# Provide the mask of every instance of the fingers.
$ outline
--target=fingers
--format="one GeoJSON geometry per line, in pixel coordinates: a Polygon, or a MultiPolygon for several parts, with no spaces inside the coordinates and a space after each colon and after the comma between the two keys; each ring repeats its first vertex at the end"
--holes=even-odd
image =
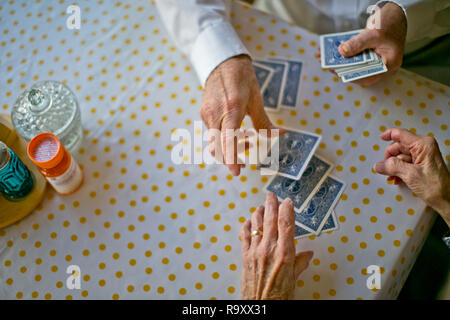
{"type": "Polygon", "coordinates": [[[284,134],[286,131],[273,125],[268,116],[264,108],[264,103],[261,95],[258,90],[253,97],[255,99],[253,103],[251,103],[249,108],[248,113],[252,121],[253,125],[257,132],[264,129],[268,130],[267,132],[267,136],[270,137],[272,133],[272,130],[279,130],[278,136],[284,134]]]}
{"type": "MultiPolygon", "coordinates": [[[[251,228],[250,226],[251,231],[258,230],[264,232],[263,227],[264,212],[265,210],[264,206],[260,206],[252,213],[251,220],[251,228]]],[[[263,236],[259,235],[254,235],[256,236],[251,236],[251,247],[256,247],[260,242],[263,236]]]]}
{"type": "Polygon", "coordinates": [[[248,111],[248,113],[252,121],[253,125],[256,130],[264,129],[268,129],[272,127],[274,127],[266,113],[264,109],[264,103],[261,95],[258,90],[253,96],[254,102],[250,104],[248,111]]]}
{"type": "Polygon", "coordinates": [[[390,157],[394,157],[402,155],[409,156],[411,155],[409,148],[402,144],[398,142],[394,142],[385,149],[384,156],[384,160],[386,160],[390,157]]]}
{"type": "Polygon", "coordinates": [[[405,162],[412,163],[413,161],[412,157],[413,156],[404,154],[400,154],[396,156],[398,157],[397,158],[405,162]]]}
{"type": "Polygon", "coordinates": [[[278,237],[278,201],[277,197],[274,193],[270,192],[266,196],[264,216],[263,229],[264,230],[263,239],[270,242],[272,241],[276,241],[278,237]]]}
{"type": "Polygon", "coordinates": [[[313,256],[313,251],[308,251],[304,252],[301,252],[296,255],[295,262],[295,268],[294,266],[295,274],[296,278],[308,267],[309,263],[313,256]]]}
{"type": "Polygon", "coordinates": [[[340,54],[346,57],[350,57],[355,55],[361,52],[366,49],[370,48],[374,48],[378,42],[378,38],[374,36],[374,30],[365,29],[364,31],[343,43],[337,48],[340,54]]]}
{"type": "Polygon", "coordinates": [[[241,248],[243,253],[247,251],[250,247],[251,239],[251,225],[250,220],[247,220],[242,226],[240,232],[241,244],[241,248]]]}
{"type": "Polygon", "coordinates": [[[386,141],[390,141],[392,140],[401,144],[408,146],[416,141],[421,138],[408,130],[399,128],[391,128],[382,133],[380,137],[384,140],[386,141]]]}
{"type": "Polygon", "coordinates": [[[282,203],[279,209],[278,216],[278,242],[281,246],[285,246],[288,248],[294,248],[294,231],[295,227],[294,214],[294,208],[292,200],[287,197],[282,203]]]}
{"type": "Polygon", "coordinates": [[[403,161],[396,157],[391,157],[384,161],[378,162],[374,165],[374,169],[377,173],[385,175],[398,177],[404,181],[414,170],[414,165],[410,163],[403,161]]]}
{"type": "Polygon", "coordinates": [[[231,111],[227,113],[224,117],[222,121],[221,131],[222,143],[222,147],[225,163],[231,172],[234,176],[238,176],[240,173],[240,168],[244,165],[238,164],[237,150],[235,150],[235,146],[237,146],[237,142],[238,140],[236,135],[239,131],[235,129],[239,129],[243,116],[241,117],[240,113],[235,109],[237,111],[231,111]]]}

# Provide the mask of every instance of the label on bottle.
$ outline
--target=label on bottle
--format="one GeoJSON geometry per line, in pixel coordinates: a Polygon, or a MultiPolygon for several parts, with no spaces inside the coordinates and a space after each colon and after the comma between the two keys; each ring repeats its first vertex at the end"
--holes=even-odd
{"type": "Polygon", "coordinates": [[[83,174],[79,166],[72,156],[71,161],[69,168],[64,173],[59,176],[55,177],[47,177],[47,179],[57,192],[63,194],[68,194],[73,192],[79,187],[82,182],[83,178],[83,174]]]}

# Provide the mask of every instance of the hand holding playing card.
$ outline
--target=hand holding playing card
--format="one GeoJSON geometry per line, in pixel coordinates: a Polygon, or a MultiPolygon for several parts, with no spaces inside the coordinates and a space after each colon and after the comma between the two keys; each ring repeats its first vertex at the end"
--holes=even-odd
{"type": "Polygon", "coordinates": [[[221,130],[221,145],[223,150],[213,150],[212,146],[212,141],[210,141],[210,150],[214,157],[215,153],[223,155],[225,162],[233,175],[237,176],[244,165],[238,163],[237,154],[232,154],[236,150],[228,150],[224,147],[228,144],[234,146],[233,141],[229,144],[227,143],[228,139],[234,139],[234,136],[226,135],[226,129],[239,129],[244,116],[248,114],[252,120],[254,126],[256,130],[263,129],[275,129],[276,127],[272,125],[264,110],[262,97],[259,91],[259,87],[252,63],[249,57],[245,55],[240,55],[229,59],[221,63],[211,74],[206,83],[201,105],[200,114],[203,121],[208,129],[216,129],[221,130]],[[233,161],[226,161],[229,159],[233,161]]]}
{"type": "Polygon", "coordinates": [[[241,228],[240,236],[242,244],[243,269],[242,274],[241,289],[242,299],[293,299],[296,281],[301,272],[306,269],[313,254],[312,250],[295,254],[294,235],[294,209],[292,201],[288,199],[284,200],[279,207],[277,196],[272,193],[267,193],[265,205],[258,207],[252,215],[251,221],[247,220],[241,228]]]}
{"type": "Polygon", "coordinates": [[[401,67],[405,42],[407,28],[405,15],[402,9],[397,5],[393,3],[385,3],[378,13],[376,13],[368,18],[366,28],[361,33],[341,44],[338,49],[340,54],[346,57],[351,57],[361,53],[367,49],[373,49],[382,59],[386,66],[388,71],[385,73],[372,76],[362,79],[356,80],[355,83],[366,85],[370,85],[375,83],[381,79],[394,73],[401,67]],[[375,24],[379,21],[379,27],[375,24]]]}

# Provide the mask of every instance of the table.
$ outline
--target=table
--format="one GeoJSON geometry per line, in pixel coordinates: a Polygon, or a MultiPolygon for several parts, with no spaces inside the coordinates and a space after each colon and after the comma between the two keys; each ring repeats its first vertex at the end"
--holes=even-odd
{"type": "MultiPolygon", "coordinates": [[[[9,113],[18,93],[38,80],[55,79],[68,84],[79,98],[85,137],[82,148],[75,155],[84,170],[85,184],[76,194],[64,197],[50,191],[34,213],[19,223],[0,231],[0,299],[239,299],[241,266],[239,228],[266,196],[262,190],[267,179],[252,167],[244,170],[239,177],[232,177],[225,167],[216,165],[174,165],[169,156],[175,143],[170,138],[174,128],[184,128],[193,133],[194,120],[198,122],[202,88],[188,59],[177,49],[164,28],[153,1],[80,1],[81,29],[68,30],[66,10],[70,3],[14,0],[0,4],[0,110],[9,113]],[[69,265],[79,266],[81,288],[70,290],[66,285],[69,265]]],[[[397,296],[411,269],[435,217],[422,201],[403,186],[393,186],[370,169],[380,159],[387,144],[379,139],[379,133],[392,126],[408,128],[420,134],[435,135],[448,164],[450,160],[449,121],[450,117],[449,88],[403,70],[389,80],[368,88],[342,83],[332,74],[323,70],[313,56],[317,49],[318,36],[234,1],[231,15],[232,23],[254,57],[274,56],[289,57],[305,61],[301,100],[296,110],[269,115],[274,123],[315,132],[324,136],[318,152],[336,164],[334,174],[348,184],[335,210],[340,226],[337,231],[296,241],[297,250],[314,250],[313,262],[297,281],[296,298],[301,299],[391,299],[397,296]],[[381,267],[381,290],[369,290],[366,285],[370,264],[381,267]]]]}

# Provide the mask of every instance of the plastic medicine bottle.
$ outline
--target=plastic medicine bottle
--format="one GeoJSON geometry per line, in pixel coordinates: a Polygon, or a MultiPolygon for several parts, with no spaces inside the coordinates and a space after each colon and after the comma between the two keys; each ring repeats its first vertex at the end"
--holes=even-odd
{"type": "Polygon", "coordinates": [[[82,184],[83,180],[83,174],[79,166],[75,160],[54,134],[45,132],[37,135],[29,142],[27,152],[29,157],[37,166],[41,173],[45,176],[47,180],[57,192],[63,195],[67,195],[77,191],[82,184]]]}

